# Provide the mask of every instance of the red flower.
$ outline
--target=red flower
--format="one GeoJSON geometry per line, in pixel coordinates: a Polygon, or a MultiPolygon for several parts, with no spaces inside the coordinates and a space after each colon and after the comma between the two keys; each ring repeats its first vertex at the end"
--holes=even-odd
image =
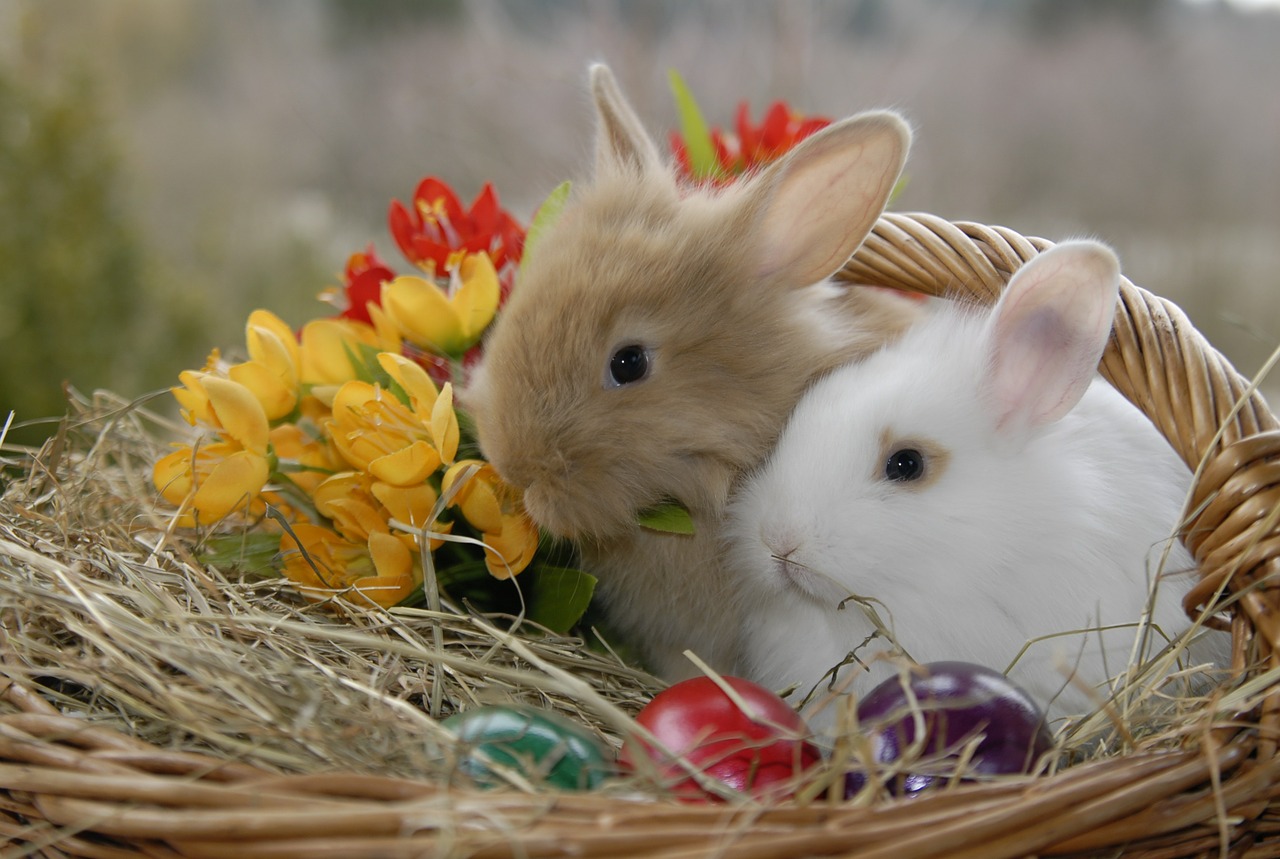
{"type": "MultiPolygon", "coordinates": [[[[817,116],[809,117],[793,112],[785,102],[779,101],[772,104],[759,125],[753,125],[750,120],[748,103],[740,103],[736,119],[736,134],[722,132],[718,127],[710,130],[711,139],[723,176],[712,181],[724,185],[741,176],[777,159],[805,138],[830,124],[832,119],[817,116]]],[[[683,179],[695,181],[685,142],[679,133],[672,132],[671,145],[683,179]]]]}
{"type": "MultiPolygon", "coordinates": [[[[450,289],[450,271],[460,264],[465,254],[486,252],[499,278],[499,307],[509,295],[522,254],[526,230],[507,212],[500,207],[493,187],[488,182],[466,212],[451,188],[437,178],[426,177],[417,185],[411,209],[393,199],[387,216],[391,234],[403,254],[443,289],[450,289]]],[[[372,244],[348,258],[341,287],[328,287],[320,297],[338,309],[336,316],[373,326],[369,305],[382,306],[383,285],[397,278],[397,273],[378,258],[372,244]]],[[[412,346],[406,339],[401,352],[424,367],[438,384],[462,381],[453,377],[460,372],[464,379],[481,355],[479,343],[466,352],[460,365],[412,346]]]]}
{"type": "Polygon", "coordinates": [[[409,260],[432,276],[444,276],[451,256],[460,251],[471,253],[487,252],[500,278],[504,300],[509,289],[522,253],[525,231],[511,215],[500,207],[497,194],[487,182],[468,210],[464,211],[454,191],[434,176],[422,180],[415,191],[411,208],[396,200],[392,201],[388,214],[390,230],[399,248],[409,260]]]}
{"type": "Polygon", "coordinates": [[[372,243],[364,251],[351,254],[347,262],[344,274],[344,292],[346,305],[337,316],[372,325],[368,308],[369,303],[380,305],[382,283],[392,279],[397,275],[377,257],[372,243]]]}

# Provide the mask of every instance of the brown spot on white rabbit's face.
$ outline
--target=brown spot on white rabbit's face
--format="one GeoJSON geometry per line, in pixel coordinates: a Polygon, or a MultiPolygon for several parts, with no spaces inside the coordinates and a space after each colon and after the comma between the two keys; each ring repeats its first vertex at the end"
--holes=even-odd
{"type": "Polygon", "coordinates": [[[871,465],[870,479],[875,483],[888,482],[903,491],[921,492],[936,484],[947,471],[951,455],[950,450],[940,443],[922,436],[900,433],[892,427],[886,427],[880,432],[878,457],[871,465]]]}
{"type": "Polygon", "coordinates": [[[629,180],[589,187],[540,242],[487,341],[483,383],[471,401],[482,452],[504,478],[525,490],[528,511],[543,528],[566,537],[603,537],[633,528],[636,511],[672,497],[697,515],[718,516],[736,475],[762,460],[809,379],[883,342],[882,331],[840,350],[849,333],[836,319],[849,300],[838,290],[801,289],[799,285],[760,282],[744,240],[750,215],[723,198],[693,193],[680,196],[669,182],[629,180]],[[606,367],[618,345],[635,342],[650,348],[654,361],[643,383],[606,386],[606,367]]]}

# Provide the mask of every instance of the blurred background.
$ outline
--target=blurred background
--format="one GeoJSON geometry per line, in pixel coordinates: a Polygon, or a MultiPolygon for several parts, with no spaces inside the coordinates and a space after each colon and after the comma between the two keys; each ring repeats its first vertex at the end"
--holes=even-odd
{"type": "MultiPolygon", "coordinates": [[[[420,176],[438,174],[469,201],[487,179],[521,221],[562,178],[585,179],[593,130],[584,72],[589,61],[609,61],[652,132],[664,134],[677,123],[666,71],[679,70],[714,124],[730,125],[740,99],[758,116],[773,99],[786,98],[800,111],[838,116],[885,105],[906,112],[918,132],[898,208],[1002,225],[1051,239],[1090,234],[1116,246],[1134,282],[1174,299],[1241,371],[1252,375],[1280,342],[1280,12],[1269,3],[1208,0],[501,0],[0,0],[0,423],[11,408],[21,422],[64,413],[63,382],[87,392],[102,386],[132,398],[167,386],[216,346],[240,349],[248,311],[267,306],[295,325],[329,311],[314,296],[337,281],[347,256],[372,241],[391,266],[407,271],[385,228],[389,200],[409,198],[420,176]]],[[[40,422],[11,431],[9,442],[35,443],[54,426],[40,422]]]]}

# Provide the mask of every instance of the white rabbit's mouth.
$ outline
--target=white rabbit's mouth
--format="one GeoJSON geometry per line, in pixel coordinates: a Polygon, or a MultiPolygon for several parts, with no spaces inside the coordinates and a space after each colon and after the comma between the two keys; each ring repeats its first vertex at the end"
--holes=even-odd
{"type": "Polygon", "coordinates": [[[777,580],[785,589],[798,592],[825,605],[831,604],[833,599],[844,595],[844,590],[827,575],[803,562],[795,549],[784,552],[771,551],[770,555],[777,580]]]}
{"type": "Polygon", "coordinates": [[[803,591],[809,593],[809,589],[806,585],[806,580],[811,574],[807,568],[786,556],[772,555],[774,565],[780,579],[786,587],[803,591]]]}

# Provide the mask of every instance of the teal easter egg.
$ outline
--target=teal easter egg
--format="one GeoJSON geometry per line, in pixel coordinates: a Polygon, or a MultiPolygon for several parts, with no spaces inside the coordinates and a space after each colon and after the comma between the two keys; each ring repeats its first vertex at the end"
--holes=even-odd
{"type": "Polygon", "coordinates": [[[459,740],[459,768],[479,787],[495,787],[504,782],[494,769],[508,768],[534,783],[561,790],[591,790],[614,774],[612,756],[586,728],[558,714],[520,705],[492,705],[476,708],[450,717],[442,723],[459,740]]]}

